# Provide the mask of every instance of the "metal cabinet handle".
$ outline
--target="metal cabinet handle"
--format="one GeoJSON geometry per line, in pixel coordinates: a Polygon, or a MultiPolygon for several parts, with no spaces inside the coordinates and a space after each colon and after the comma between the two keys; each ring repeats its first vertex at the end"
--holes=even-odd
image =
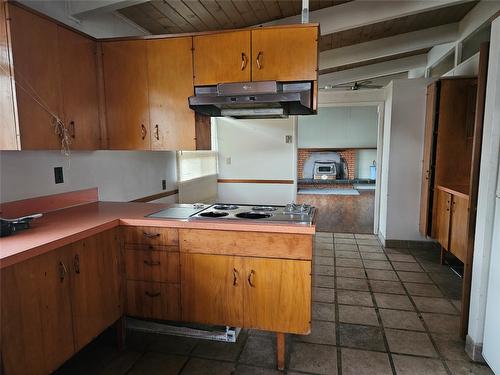
{"type": "Polygon", "coordinates": [[[68,272],[66,267],[64,263],[65,262],[60,261],[59,264],[59,271],[60,281],[63,282],[68,272]]]}
{"type": "Polygon", "coordinates": [[[144,264],[148,266],[156,266],[160,265],[160,261],[152,261],[144,260],[144,264]]]}
{"type": "Polygon", "coordinates": [[[145,295],[152,298],[160,296],[161,293],[159,292],[152,293],[147,291],[146,290],[145,295]]]}
{"type": "Polygon", "coordinates": [[[143,125],[145,124],[141,124],[141,136],[142,140],[144,140],[147,134],[147,130],[145,126],[143,125]]]}
{"type": "Polygon", "coordinates": [[[256,62],[257,66],[259,70],[263,68],[263,66],[260,59],[263,54],[262,50],[261,52],[260,50],[257,55],[256,62]]]}
{"type": "Polygon", "coordinates": [[[151,233],[143,232],[143,235],[147,238],[156,238],[160,236],[160,234],[158,233],[151,233]]]}
{"type": "Polygon", "coordinates": [[[70,134],[70,136],[74,139],[76,137],[75,122],[73,121],[71,121],[69,125],[70,125],[70,130],[69,128],[70,134]]]}
{"type": "Polygon", "coordinates": [[[248,285],[249,283],[250,287],[254,288],[255,286],[254,282],[253,284],[253,280],[255,273],[255,271],[253,270],[250,271],[247,281],[248,279],[248,285]]]}
{"type": "Polygon", "coordinates": [[[157,123],[155,126],[155,136],[156,140],[159,140],[159,126],[157,123]]]}
{"type": "Polygon", "coordinates": [[[80,266],[79,255],[77,254],[75,254],[73,263],[74,269],[76,274],[80,274],[80,266]]]}
{"type": "Polygon", "coordinates": [[[242,71],[246,68],[248,60],[248,59],[245,53],[243,51],[241,54],[241,69],[242,71]]]}
{"type": "Polygon", "coordinates": [[[233,270],[233,286],[237,286],[238,285],[238,281],[239,273],[234,267],[233,270]]]}

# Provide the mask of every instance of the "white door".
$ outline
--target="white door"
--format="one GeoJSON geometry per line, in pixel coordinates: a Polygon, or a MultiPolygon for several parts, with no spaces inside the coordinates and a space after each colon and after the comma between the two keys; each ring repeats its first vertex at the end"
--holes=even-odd
{"type": "Polygon", "coordinates": [[[500,321],[499,317],[500,313],[500,170],[497,185],[493,239],[492,242],[492,251],[490,261],[489,279],[488,286],[486,311],[485,322],[485,329],[483,347],[483,355],[486,361],[495,374],[500,374],[500,321]]]}

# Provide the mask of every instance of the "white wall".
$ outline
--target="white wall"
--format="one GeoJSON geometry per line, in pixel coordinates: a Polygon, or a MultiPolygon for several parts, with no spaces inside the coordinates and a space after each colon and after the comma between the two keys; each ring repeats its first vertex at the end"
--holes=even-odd
{"type": "Polygon", "coordinates": [[[424,240],[419,231],[420,194],[425,120],[426,88],[431,81],[430,79],[413,79],[409,80],[395,80],[387,88],[387,97],[385,113],[382,164],[380,216],[380,223],[379,232],[385,240],[424,240]]]}
{"type": "MultiPolygon", "coordinates": [[[[111,201],[127,201],[162,192],[161,179],[167,179],[167,190],[176,189],[176,171],[175,152],[136,152],[114,151],[73,152],[69,158],[56,151],[1,151],[0,156],[0,202],[10,201],[89,188],[98,187],[100,200],[111,201]],[[53,167],[63,166],[64,184],[55,184],[53,167]]],[[[173,196],[161,200],[169,202],[177,198],[173,196]]]]}
{"type": "Polygon", "coordinates": [[[377,148],[377,143],[378,115],[376,106],[351,106],[347,107],[319,107],[317,116],[298,116],[298,148],[377,148]]]}
{"type": "MultiPolygon", "coordinates": [[[[296,148],[294,142],[285,144],[285,136],[292,135],[295,139],[294,124],[294,117],[286,119],[254,120],[238,120],[230,118],[219,118],[215,119],[219,157],[219,179],[234,179],[295,180],[296,168],[296,148]]],[[[291,202],[295,195],[295,186],[290,184],[218,183],[218,201],[229,203],[251,203],[282,204],[291,202]]]]}
{"type": "Polygon", "coordinates": [[[371,173],[370,172],[370,166],[373,165],[373,161],[377,160],[377,149],[370,149],[366,150],[360,149],[362,150],[357,150],[356,155],[356,178],[361,178],[363,179],[370,178],[371,173]]]}

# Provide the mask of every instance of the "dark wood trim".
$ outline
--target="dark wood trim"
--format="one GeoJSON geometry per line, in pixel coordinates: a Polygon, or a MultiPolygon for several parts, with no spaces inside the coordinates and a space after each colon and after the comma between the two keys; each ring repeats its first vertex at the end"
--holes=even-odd
{"type": "Polygon", "coordinates": [[[217,182],[220,183],[246,183],[265,184],[293,184],[295,180],[275,180],[255,179],[218,179],[217,182]]]}
{"type": "Polygon", "coordinates": [[[136,200],[132,200],[129,202],[148,202],[173,195],[178,194],[179,190],[175,189],[176,190],[172,190],[159,193],[135,199],[136,200]]]}
{"type": "Polygon", "coordinates": [[[461,337],[465,340],[468,330],[469,313],[470,303],[470,293],[472,277],[472,273],[476,220],[479,177],[483,131],[484,115],[488,69],[489,51],[489,42],[481,43],[480,49],[478,73],[476,112],[473,140],[472,160],[469,193],[468,240],[466,254],[466,261],[464,267],[464,275],[463,279],[460,330],[461,337]]]}

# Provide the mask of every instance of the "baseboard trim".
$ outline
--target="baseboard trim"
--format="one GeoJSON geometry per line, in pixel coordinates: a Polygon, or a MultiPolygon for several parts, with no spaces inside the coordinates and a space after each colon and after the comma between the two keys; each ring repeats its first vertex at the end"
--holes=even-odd
{"type": "Polygon", "coordinates": [[[178,189],[174,189],[176,190],[167,191],[152,195],[139,198],[136,199],[131,201],[132,202],[148,202],[173,195],[178,194],[178,189]]]}
{"type": "Polygon", "coordinates": [[[477,343],[468,335],[466,336],[465,351],[467,354],[471,359],[471,360],[475,362],[486,363],[483,356],[482,355],[483,343],[477,343]]]}

